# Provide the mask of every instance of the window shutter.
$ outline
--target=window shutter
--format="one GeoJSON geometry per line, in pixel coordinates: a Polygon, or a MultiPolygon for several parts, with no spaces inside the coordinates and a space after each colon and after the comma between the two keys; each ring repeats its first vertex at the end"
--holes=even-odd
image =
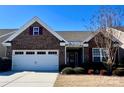
{"type": "Polygon", "coordinates": [[[43,34],[43,30],[42,32],[43,28],[41,27],[39,27],[39,35],[42,35],[43,34]]]}
{"type": "Polygon", "coordinates": [[[33,35],[33,27],[31,25],[29,28],[29,35],[33,35]]]}

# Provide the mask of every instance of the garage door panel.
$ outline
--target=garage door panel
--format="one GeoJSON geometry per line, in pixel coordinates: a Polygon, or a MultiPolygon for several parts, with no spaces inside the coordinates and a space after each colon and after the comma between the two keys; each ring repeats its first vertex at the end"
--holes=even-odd
{"type": "Polygon", "coordinates": [[[45,65],[49,65],[58,64],[58,56],[50,56],[46,55],[48,56],[38,56],[36,57],[36,61],[40,61],[39,64],[45,65]],[[49,64],[46,64],[47,63],[49,64]]]}
{"type": "Polygon", "coordinates": [[[59,61],[58,56],[59,55],[55,54],[50,55],[52,54],[49,55],[47,51],[47,53],[42,55],[41,53],[41,55],[37,54],[37,52],[34,53],[36,54],[30,54],[32,55],[26,54],[26,51],[25,54],[18,55],[18,52],[16,56],[15,53],[12,57],[12,69],[15,70],[31,70],[46,71],[58,71],[58,67],[59,69],[58,64],[59,61]]]}
{"type": "Polygon", "coordinates": [[[33,55],[31,58],[31,55],[29,60],[29,57],[23,56],[14,56],[12,59],[13,65],[12,63],[13,67],[13,70],[24,70],[22,69],[27,70],[28,70],[32,69],[33,71],[33,68],[31,67],[35,64],[33,64],[34,59],[33,55]]]}

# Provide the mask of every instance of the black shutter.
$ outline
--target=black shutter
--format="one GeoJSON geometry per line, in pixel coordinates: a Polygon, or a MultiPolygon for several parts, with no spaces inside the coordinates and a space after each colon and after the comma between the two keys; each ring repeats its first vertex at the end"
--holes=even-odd
{"type": "Polygon", "coordinates": [[[43,33],[43,28],[41,27],[39,27],[39,35],[42,35],[43,33]]]}
{"type": "Polygon", "coordinates": [[[31,25],[29,28],[29,35],[33,35],[33,27],[31,25]]]}

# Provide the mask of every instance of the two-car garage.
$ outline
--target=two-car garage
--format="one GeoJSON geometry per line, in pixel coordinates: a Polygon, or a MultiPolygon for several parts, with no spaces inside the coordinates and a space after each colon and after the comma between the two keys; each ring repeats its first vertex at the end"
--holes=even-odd
{"type": "Polygon", "coordinates": [[[58,71],[59,67],[59,51],[57,50],[13,50],[12,55],[12,70],[21,71],[26,70],[41,71],[58,71]]]}
{"type": "Polygon", "coordinates": [[[10,58],[12,58],[12,70],[15,71],[24,71],[28,70],[35,71],[59,71],[59,68],[61,68],[61,66],[65,65],[66,61],[65,63],[66,56],[65,45],[68,44],[68,40],[67,42],[63,37],[53,30],[46,24],[39,19],[41,18],[35,17],[34,17],[26,23],[19,29],[15,30],[13,34],[2,43],[2,45],[6,47],[6,56],[10,58]]]}

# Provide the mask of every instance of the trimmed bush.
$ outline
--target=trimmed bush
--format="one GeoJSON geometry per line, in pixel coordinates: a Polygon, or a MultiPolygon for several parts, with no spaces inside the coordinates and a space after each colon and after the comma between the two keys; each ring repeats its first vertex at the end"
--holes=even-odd
{"type": "Polygon", "coordinates": [[[113,75],[122,76],[124,76],[124,68],[117,68],[117,69],[113,71],[113,75]]]}
{"type": "Polygon", "coordinates": [[[88,72],[88,74],[94,74],[94,70],[93,69],[89,69],[88,72]]]}
{"type": "Polygon", "coordinates": [[[11,59],[7,58],[8,57],[4,57],[0,59],[0,71],[10,71],[11,69],[11,59]]]}
{"type": "Polygon", "coordinates": [[[100,71],[100,75],[108,75],[108,74],[107,70],[103,70],[105,69],[101,70],[100,71]]]}
{"type": "Polygon", "coordinates": [[[74,72],[73,68],[69,67],[64,68],[61,72],[61,74],[75,74],[75,70],[74,72]]]}
{"type": "Polygon", "coordinates": [[[75,74],[85,74],[85,69],[81,67],[75,67],[74,70],[75,74]]]}

